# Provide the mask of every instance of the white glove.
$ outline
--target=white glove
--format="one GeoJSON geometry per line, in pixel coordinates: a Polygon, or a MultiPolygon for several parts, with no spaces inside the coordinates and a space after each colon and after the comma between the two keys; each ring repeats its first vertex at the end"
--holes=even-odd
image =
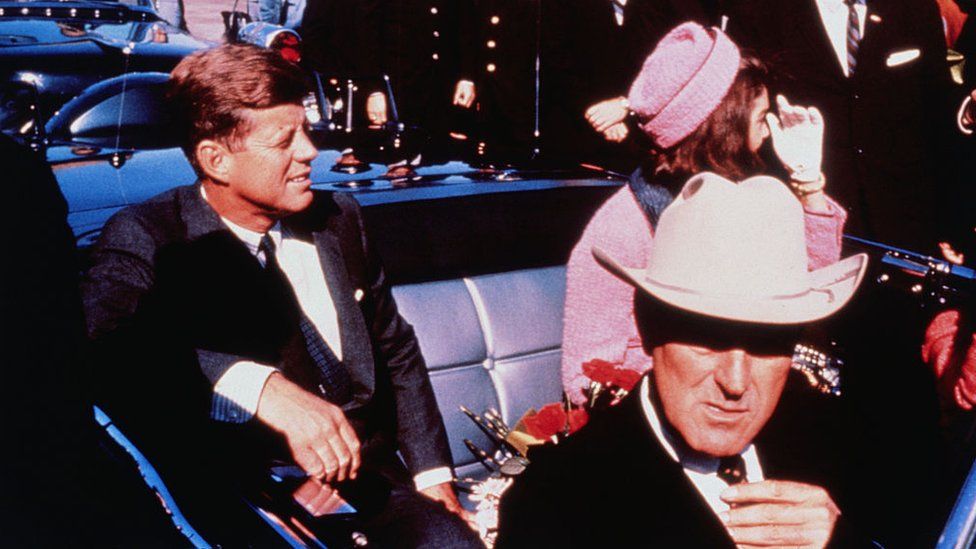
{"type": "Polygon", "coordinates": [[[792,106],[781,94],[776,99],[779,113],[779,117],[772,113],[765,115],[771,133],[774,150],[782,163],[790,172],[792,181],[803,182],[813,182],[819,180],[821,173],[824,121],[820,111],[815,107],[792,106]]]}

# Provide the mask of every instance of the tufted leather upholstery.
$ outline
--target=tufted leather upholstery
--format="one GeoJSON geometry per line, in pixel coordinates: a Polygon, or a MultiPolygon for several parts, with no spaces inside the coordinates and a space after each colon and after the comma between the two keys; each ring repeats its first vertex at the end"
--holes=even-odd
{"type": "Polygon", "coordinates": [[[457,476],[483,476],[484,471],[462,443],[467,437],[486,450],[492,448],[487,439],[470,420],[459,411],[460,404],[480,413],[489,407],[497,408],[512,426],[528,408],[559,400],[561,396],[560,367],[560,346],[562,331],[562,313],[565,289],[565,267],[556,266],[434,282],[397,286],[393,290],[400,312],[414,327],[427,363],[439,406],[447,428],[457,476]]]}

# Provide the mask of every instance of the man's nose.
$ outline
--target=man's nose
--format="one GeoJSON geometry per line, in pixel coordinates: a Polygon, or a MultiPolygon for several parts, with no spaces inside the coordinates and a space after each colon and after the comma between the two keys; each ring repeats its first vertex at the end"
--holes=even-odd
{"type": "Polygon", "coordinates": [[[736,400],[742,397],[749,385],[750,371],[749,357],[743,349],[733,349],[724,352],[719,364],[714,373],[714,379],[726,398],[736,400]]]}
{"type": "Polygon", "coordinates": [[[300,162],[312,162],[318,155],[318,150],[310,138],[306,130],[303,129],[296,138],[296,148],[295,159],[300,162]]]}

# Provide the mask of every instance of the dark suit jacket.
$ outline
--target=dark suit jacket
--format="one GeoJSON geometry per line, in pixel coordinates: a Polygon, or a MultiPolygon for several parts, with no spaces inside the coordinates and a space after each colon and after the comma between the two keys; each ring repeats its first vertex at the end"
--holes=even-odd
{"type": "MultiPolygon", "coordinates": [[[[461,15],[471,16],[470,0],[387,0],[383,12],[382,39],[382,69],[391,79],[401,120],[429,128],[440,129],[442,124],[432,118],[441,117],[450,109],[455,84],[459,78],[461,58],[461,15]]],[[[465,37],[464,44],[469,47],[470,37],[465,37]]]]}
{"type": "Polygon", "coordinates": [[[535,64],[539,43],[543,0],[475,0],[469,30],[466,34],[475,46],[462,60],[462,73],[473,75],[477,88],[480,123],[484,141],[488,143],[488,156],[510,160],[522,160],[529,157],[535,142],[534,134],[536,110],[536,79],[535,64]]]}
{"type": "MultiPolygon", "coordinates": [[[[121,411],[116,418],[133,423],[155,449],[166,450],[175,427],[199,434],[205,445],[214,422],[208,420],[212,386],[235,361],[250,360],[278,366],[287,377],[311,390],[314,386],[307,354],[297,324],[297,310],[269,288],[267,275],[243,243],[227,230],[194,185],[177,188],[120,212],[110,220],[92,254],[92,265],[82,283],[88,330],[108,394],[105,399],[121,411]]],[[[311,208],[282,222],[295,235],[315,243],[339,319],[343,359],[354,384],[354,400],[343,407],[364,446],[364,463],[392,459],[394,450],[399,450],[412,473],[451,464],[445,432],[416,339],[410,326],[399,315],[379,263],[364,237],[359,209],[354,200],[342,194],[317,193],[311,208]],[[357,289],[364,293],[359,303],[354,298],[357,289]]],[[[253,425],[222,428],[245,437],[262,428],[253,425]]]]}
{"type": "Polygon", "coordinates": [[[542,156],[565,166],[586,162],[610,167],[623,172],[630,172],[637,164],[635,157],[646,157],[646,150],[633,151],[630,147],[608,142],[590,126],[584,117],[586,109],[597,102],[626,95],[634,76],[624,28],[616,23],[612,0],[543,0],[541,111],[542,156]]]}
{"type": "Polygon", "coordinates": [[[955,110],[959,104],[949,79],[942,27],[936,3],[925,0],[868,0],[864,35],[857,56],[857,68],[852,78],[845,78],[828,39],[815,0],[745,0],[731,19],[729,30],[738,44],[756,49],[762,58],[772,64],[778,78],[775,88],[795,103],[818,106],[826,118],[824,169],[830,194],[850,211],[847,231],[907,248],[932,248],[938,235],[940,202],[948,201],[953,190],[952,160],[945,152],[955,136],[955,110]],[[909,62],[889,68],[885,63],[891,53],[918,48],[921,56],[909,62]]]}
{"type": "MultiPolygon", "coordinates": [[[[642,411],[636,390],[619,405],[593,417],[588,425],[560,445],[539,447],[529,454],[532,463],[503,497],[500,513],[501,521],[497,547],[627,547],[636,546],[714,548],[734,546],[725,529],[677,463],[658,442],[642,411]]],[[[803,381],[792,376],[790,392],[796,391],[799,400],[776,412],[756,442],[765,478],[807,482],[825,487],[846,514],[842,478],[834,445],[817,423],[825,417],[822,407],[808,407],[816,400],[811,389],[802,387],[803,381]]],[[[862,542],[843,520],[832,537],[834,545],[842,547],[861,546],[862,542]]]]}

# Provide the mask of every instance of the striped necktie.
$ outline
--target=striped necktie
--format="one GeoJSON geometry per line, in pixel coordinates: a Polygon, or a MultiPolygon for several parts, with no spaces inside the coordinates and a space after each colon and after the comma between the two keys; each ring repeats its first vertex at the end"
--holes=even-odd
{"type": "MultiPolygon", "coordinates": [[[[345,404],[351,400],[351,380],[348,372],[344,365],[318,331],[302,309],[296,297],[294,303],[298,310],[299,326],[306,344],[306,348],[313,362],[319,367],[319,379],[318,388],[323,397],[334,404],[339,405],[345,404]]],[[[264,254],[266,270],[280,278],[280,282],[294,295],[294,290],[281,270],[276,258],[276,251],[274,241],[267,234],[262,237],[258,250],[264,254]]]]}
{"type": "Polygon", "coordinates": [[[847,36],[846,40],[848,75],[853,76],[856,67],[858,50],[861,39],[861,34],[858,14],[856,6],[865,4],[865,0],[843,0],[848,8],[848,15],[847,36]]]}

